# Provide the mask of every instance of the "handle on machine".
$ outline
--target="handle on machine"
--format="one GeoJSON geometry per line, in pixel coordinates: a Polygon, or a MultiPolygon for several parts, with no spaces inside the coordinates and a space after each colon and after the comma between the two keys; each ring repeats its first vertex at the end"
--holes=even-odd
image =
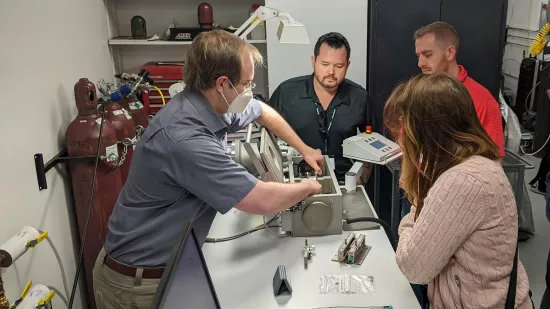
{"type": "Polygon", "coordinates": [[[534,169],[535,167],[535,165],[534,165],[520,156],[513,152],[506,150],[506,154],[507,154],[516,159],[524,164],[526,169],[534,169]]]}

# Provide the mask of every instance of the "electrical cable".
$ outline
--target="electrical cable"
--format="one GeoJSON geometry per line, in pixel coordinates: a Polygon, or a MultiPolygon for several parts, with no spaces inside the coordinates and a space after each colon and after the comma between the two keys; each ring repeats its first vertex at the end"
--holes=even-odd
{"type": "Polygon", "coordinates": [[[65,296],[58,290],[56,288],[51,286],[47,286],[50,290],[54,291],[58,297],[62,300],[64,304],[68,307],[68,302],[65,296]]]}
{"type": "Polygon", "coordinates": [[[234,240],[255,232],[272,227],[281,227],[279,226],[269,226],[269,224],[273,222],[278,216],[275,216],[275,217],[269,220],[268,222],[258,226],[248,231],[233,236],[221,238],[206,238],[205,242],[208,243],[213,243],[224,242],[234,240]]]}
{"type": "Polygon", "coordinates": [[[383,228],[389,240],[395,252],[397,249],[396,239],[397,239],[389,226],[386,222],[380,219],[372,217],[358,217],[360,218],[348,219],[345,220],[348,225],[353,223],[364,222],[372,222],[380,224],[383,228]]]}
{"type": "MultiPolygon", "coordinates": [[[[289,236],[286,234],[281,234],[271,231],[270,227],[269,227],[267,222],[266,221],[266,216],[263,216],[263,219],[264,225],[267,231],[273,235],[277,236],[278,237],[284,237],[289,236]]],[[[274,219],[280,217],[280,213],[278,213],[274,218],[270,219],[270,222],[274,221],[274,219]]]]}
{"type": "MultiPolygon", "coordinates": [[[[204,241],[207,243],[216,243],[229,241],[237,239],[257,231],[263,230],[267,228],[264,224],[253,229],[243,233],[236,235],[228,237],[222,238],[208,238],[204,241]]],[[[278,226],[269,226],[272,227],[280,227],[278,226]]]]}
{"type": "Polygon", "coordinates": [[[527,95],[524,103],[526,110],[530,111],[532,109],[527,106],[527,102],[529,99],[532,92],[537,88],[540,83],[540,81],[536,83],[536,84],[530,91],[527,95]]]}
{"type": "Polygon", "coordinates": [[[166,105],[166,104],[164,96],[162,92],[157,86],[151,85],[151,87],[152,87],[158,91],[160,95],[163,105],[163,106],[166,105]]]}
{"type": "Polygon", "coordinates": [[[90,200],[84,226],[84,232],[82,236],[82,241],[79,254],[78,263],[70,297],[68,306],[68,309],[72,309],[73,305],[79,278],[81,270],[83,267],[83,257],[86,239],[87,239],[87,235],[91,213],[92,212],[94,196],[95,186],[97,176],[97,172],[98,166],[100,160],[101,148],[102,136],[104,125],[105,119],[104,117],[105,113],[105,109],[107,104],[103,103],[100,115],[101,119],[98,141],[97,149],[91,187],[90,194],[90,200]]]}
{"type": "MultiPolygon", "coordinates": [[[[64,295],[69,295],[69,290],[66,275],[64,268],[63,263],[58,251],[49,236],[46,239],[50,246],[59,264],[60,269],[65,293],[64,295]]],[[[44,232],[40,230],[38,230],[42,235],[44,232]]],[[[60,293],[56,291],[57,294],[62,294],[60,293]]],[[[66,305],[68,305],[68,302],[66,302],[66,305]]]]}
{"type": "Polygon", "coordinates": [[[550,133],[544,144],[536,151],[532,153],[525,153],[523,149],[524,148],[521,148],[523,153],[528,156],[533,156],[537,154],[541,151],[546,148],[546,146],[550,140],[550,133]]]}
{"type": "MultiPolygon", "coordinates": [[[[550,140],[550,133],[544,144],[536,151],[532,153],[527,153],[522,149],[524,148],[519,148],[522,150],[523,154],[529,156],[533,156],[537,154],[541,151],[544,150],[550,140]]],[[[531,109],[527,107],[527,102],[531,93],[540,83],[540,80],[531,90],[528,94],[525,100],[525,106],[526,110],[531,110],[531,109]]],[[[550,66],[550,62],[549,64],[547,64],[545,68],[541,69],[541,71],[544,70],[550,66]]]]}

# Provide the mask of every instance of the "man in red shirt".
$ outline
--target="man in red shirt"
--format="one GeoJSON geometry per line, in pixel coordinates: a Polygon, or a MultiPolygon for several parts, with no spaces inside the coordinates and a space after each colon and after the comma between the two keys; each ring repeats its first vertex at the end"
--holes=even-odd
{"type": "Polygon", "coordinates": [[[462,66],[457,64],[456,58],[459,46],[459,37],[457,32],[450,24],[443,22],[435,22],[417,30],[414,35],[415,41],[416,54],[418,58],[418,66],[424,74],[430,74],[436,72],[445,72],[459,79],[466,86],[472,98],[479,119],[483,127],[499,148],[502,158],[505,154],[504,141],[504,135],[500,110],[500,106],[488,90],[473,79],[467,75],[466,69],[462,66]]]}

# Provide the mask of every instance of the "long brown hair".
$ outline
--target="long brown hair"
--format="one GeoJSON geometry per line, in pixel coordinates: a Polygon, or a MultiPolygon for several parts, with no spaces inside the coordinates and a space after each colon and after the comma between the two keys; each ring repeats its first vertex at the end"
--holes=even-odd
{"type": "Polygon", "coordinates": [[[478,155],[493,160],[500,158],[499,149],[483,128],[477,116],[471,96],[463,84],[455,78],[445,73],[436,73],[428,75],[419,75],[396,87],[386,103],[384,110],[384,121],[386,126],[398,141],[403,151],[400,183],[407,195],[410,202],[416,206],[415,218],[418,218],[429,190],[442,173],[473,156],[478,155]]]}

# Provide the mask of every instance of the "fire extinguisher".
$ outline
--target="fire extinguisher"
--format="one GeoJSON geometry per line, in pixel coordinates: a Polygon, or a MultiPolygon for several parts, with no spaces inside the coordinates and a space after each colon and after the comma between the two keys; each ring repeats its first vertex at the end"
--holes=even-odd
{"type": "Polygon", "coordinates": [[[78,114],[68,127],[65,137],[67,146],[68,155],[72,157],[93,157],[100,162],[86,162],[78,160],[71,161],[70,169],[75,206],[80,235],[84,250],[83,254],[85,275],[90,296],[91,308],[95,308],[92,271],[97,257],[103,246],[106,237],[108,220],[113,210],[119,194],[122,188],[121,170],[116,167],[118,163],[118,152],[116,130],[114,125],[101,117],[97,102],[96,89],[93,83],[82,77],[74,86],[75,98],[78,114]],[[94,200],[90,205],[90,198],[94,200]]]}
{"type": "Polygon", "coordinates": [[[105,104],[104,115],[105,119],[109,121],[114,126],[118,142],[118,148],[119,162],[121,171],[122,183],[126,182],[130,169],[130,165],[133,154],[134,146],[137,142],[136,135],[136,127],[133,118],[129,112],[118,103],[122,100],[122,95],[118,92],[112,92],[103,79],[98,84],[99,90],[105,96],[99,100],[104,99],[105,104]]]}

